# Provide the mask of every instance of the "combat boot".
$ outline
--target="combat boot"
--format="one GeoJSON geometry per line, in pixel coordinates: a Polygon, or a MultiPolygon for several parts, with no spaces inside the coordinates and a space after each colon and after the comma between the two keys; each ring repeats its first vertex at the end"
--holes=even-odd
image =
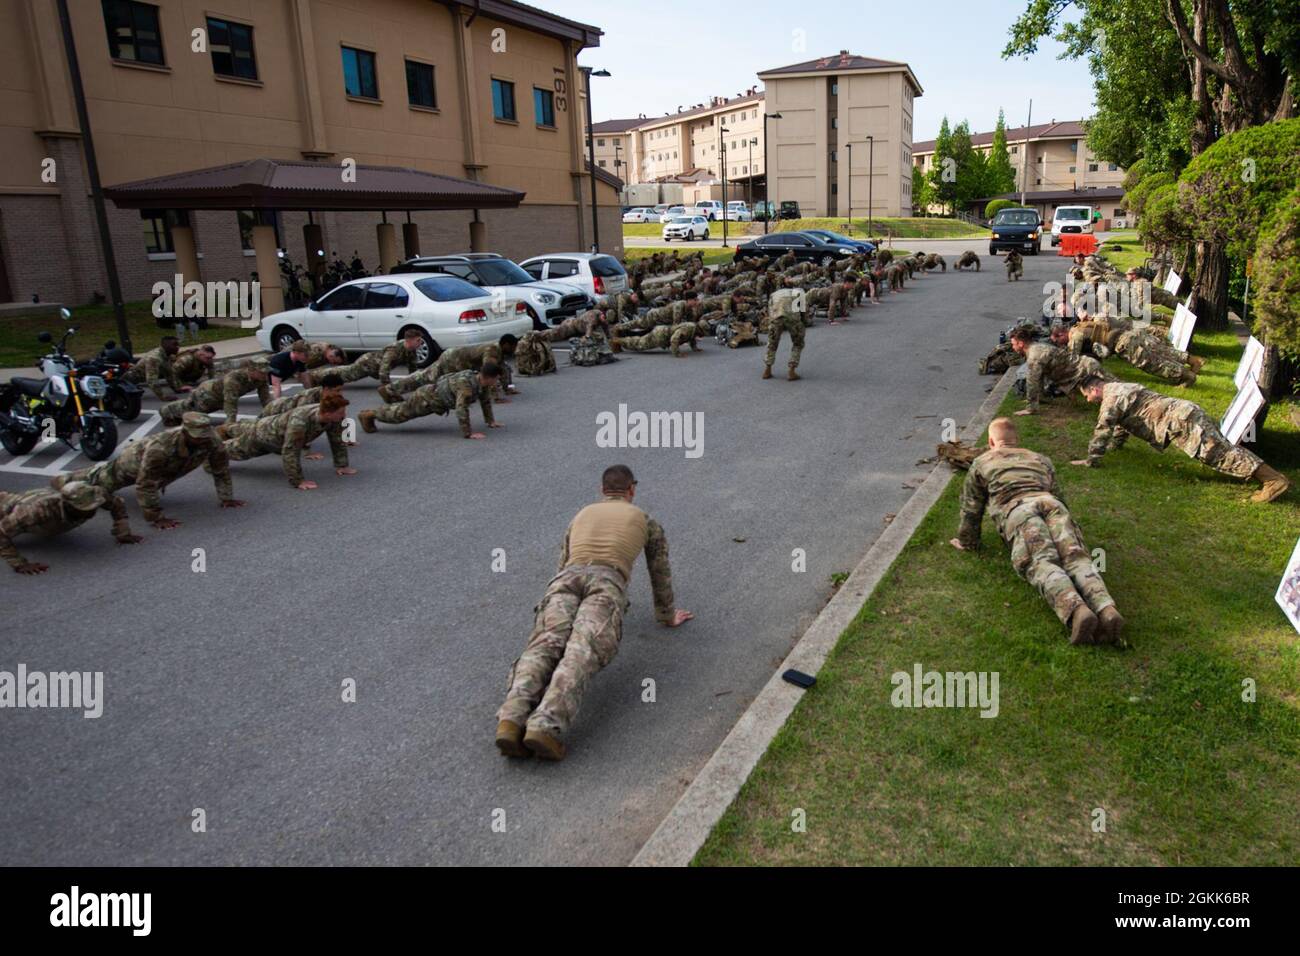
{"type": "Polygon", "coordinates": [[[1085,604],[1081,604],[1072,615],[1070,619],[1071,630],[1070,643],[1074,645],[1091,645],[1096,643],[1096,632],[1098,625],[1098,618],[1085,604]]]}
{"type": "Polygon", "coordinates": [[[1183,386],[1189,386],[1194,385],[1197,379],[1196,371],[1189,367],[1184,368],[1182,376],[1179,381],[1179,384],[1183,386]]]}
{"type": "Polygon", "coordinates": [[[399,397],[392,391],[389,385],[380,385],[377,390],[378,394],[385,403],[394,403],[399,401],[399,397]]]}
{"type": "Polygon", "coordinates": [[[1193,372],[1199,374],[1205,362],[1204,358],[1197,356],[1188,356],[1188,363],[1191,367],[1193,372]]]}
{"type": "Polygon", "coordinates": [[[1127,642],[1121,637],[1125,621],[1116,608],[1111,605],[1103,609],[1099,615],[1098,637],[1101,643],[1110,643],[1122,648],[1127,646],[1127,642]]]}
{"type": "Polygon", "coordinates": [[[1262,462],[1252,475],[1252,480],[1260,482],[1263,488],[1251,497],[1252,502],[1265,503],[1271,502],[1282,496],[1291,486],[1291,480],[1262,462]]]}
{"type": "Polygon", "coordinates": [[[501,719],[496,730],[495,743],[498,749],[504,756],[522,758],[531,757],[531,751],[523,745],[524,727],[512,721],[501,719]]]}
{"type": "Polygon", "coordinates": [[[358,415],[358,420],[363,430],[368,433],[377,433],[377,428],[375,422],[375,410],[367,409],[361,411],[358,415]]]}
{"type": "Polygon", "coordinates": [[[523,743],[525,747],[541,760],[558,761],[563,759],[566,753],[566,748],[562,741],[543,731],[528,729],[523,738],[523,743]]]}
{"type": "Polygon", "coordinates": [[[771,366],[765,366],[761,378],[765,380],[772,378],[771,366]]]}
{"type": "Polygon", "coordinates": [[[69,474],[61,474],[51,480],[50,484],[53,489],[57,491],[61,491],[68,481],[70,476],[69,474]]]}
{"type": "Polygon", "coordinates": [[[622,351],[622,347],[621,344],[617,338],[612,338],[609,343],[611,348],[613,352],[618,353],[622,351]]]}
{"type": "Polygon", "coordinates": [[[794,366],[789,367],[788,376],[787,376],[789,381],[795,381],[800,380],[801,376],[797,372],[794,366]]]}

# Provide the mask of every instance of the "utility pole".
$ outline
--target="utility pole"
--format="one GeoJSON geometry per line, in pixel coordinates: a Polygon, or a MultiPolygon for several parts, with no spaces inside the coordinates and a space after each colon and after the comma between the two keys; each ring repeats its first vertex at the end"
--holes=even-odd
{"type": "Polygon", "coordinates": [[[853,177],[852,156],[852,142],[846,142],[848,173],[847,182],[848,188],[847,207],[847,234],[852,235],[852,181],[853,177]]]}
{"type": "Polygon", "coordinates": [[[869,203],[867,237],[870,240],[872,231],[872,219],[874,208],[873,196],[874,178],[874,137],[868,134],[867,138],[869,145],[869,168],[868,172],[869,194],[869,203]]]}
{"type": "Polygon", "coordinates": [[[776,202],[771,171],[772,169],[771,154],[769,150],[767,128],[769,120],[776,120],[783,117],[779,112],[768,114],[765,109],[763,117],[763,125],[765,176],[765,202],[769,208],[764,218],[764,234],[768,234],[768,222],[772,214],[780,215],[776,202]]]}
{"type": "Polygon", "coordinates": [[[598,196],[597,190],[596,163],[595,159],[592,114],[592,101],[591,76],[609,77],[611,74],[606,70],[593,71],[592,67],[579,67],[586,80],[586,111],[588,151],[590,163],[589,167],[592,197],[593,241],[592,252],[599,252],[598,196]]]}
{"type": "Polygon", "coordinates": [[[1030,137],[1030,127],[1032,124],[1032,99],[1030,99],[1029,104],[1028,116],[1023,143],[1022,168],[1020,198],[1020,205],[1024,207],[1026,200],[1027,168],[1030,137]]]}
{"type": "Polygon", "coordinates": [[[121,347],[132,352],[130,335],[126,321],[125,310],[103,195],[88,112],[68,7],[67,0],[57,0],[57,4],[65,51],[70,71],[74,98],[82,140],[93,204],[99,230],[102,254],[121,347]]]}
{"type": "Polygon", "coordinates": [[[721,141],[722,195],[722,212],[723,234],[722,247],[726,248],[728,243],[727,216],[727,146],[725,135],[731,131],[724,127],[720,126],[721,141]]]}

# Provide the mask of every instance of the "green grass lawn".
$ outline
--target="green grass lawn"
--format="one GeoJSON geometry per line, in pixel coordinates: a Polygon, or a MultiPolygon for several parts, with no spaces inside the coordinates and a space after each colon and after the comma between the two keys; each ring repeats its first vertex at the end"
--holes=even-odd
{"type": "MultiPolygon", "coordinates": [[[[58,340],[66,327],[58,316],[40,316],[0,320],[0,367],[30,367],[47,349],[36,339],[40,331],[50,331],[58,340]]],[[[97,355],[107,340],[120,341],[112,307],[105,305],[73,308],[70,325],[79,330],[68,342],[68,351],[79,360],[97,355]]],[[[157,347],[159,338],[167,332],[159,328],[151,311],[151,299],[126,304],[127,321],[136,355],[157,347]]],[[[250,336],[253,331],[235,327],[213,325],[198,333],[200,343],[250,336]]]]}
{"type": "MultiPolygon", "coordinates": [[[[814,689],[807,693],[695,860],[704,865],[946,864],[974,865],[1152,864],[1157,865],[1293,865],[1300,851],[1300,698],[1300,642],[1272,598],[1300,526],[1300,492],[1266,506],[1243,500],[1254,487],[1220,476],[1171,448],[1162,455],[1136,439],[1091,470],[1067,464],[1084,454],[1096,407],[1058,398],[1039,415],[1020,420],[1023,444],[1051,455],[1088,547],[1105,549],[1105,579],[1128,623],[1129,651],[1072,647],[1048,606],[1014,572],[991,522],[985,521],[981,553],[959,553],[947,543],[956,531],[961,475],[957,475],[831,654],[814,689]],[[975,710],[893,708],[890,675],[918,663],[926,670],[999,672],[1000,714],[983,720],[975,710]],[[806,833],[791,832],[792,811],[806,810],[806,833]],[[1094,808],[1106,810],[1106,833],[1093,832],[1094,808]],[[1244,679],[1257,685],[1257,702],[1242,702],[1244,679]]],[[[1218,417],[1233,396],[1232,374],[1242,350],[1231,333],[1197,334],[1193,350],[1208,360],[1195,388],[1174,390],[1111,358],[1106,364],[1119,375],[1197,401],[1218,417]]],[[[1272,409],[1256,449],[1266,460],[1300,480],[1300,441],[1283,408],[1272,409]]]]}
{"type": "MultiPolygon", "coordinates": [[[[645,223],[632,223],[623,225],[623,233],[625,240],[639,238],[661,238],[663,226],[659,224],[645,223]]],[[[727,224],[728,235],[743,235],[749,232],[754,223],[733,221],[729,220],[727,224]]],[[[723,226],[722,220],[709,222],[709,230],[712,238],[721,238],[723,226]]],[[[761,233],[761,223],[757,223],[758,228],[761,233]]]]}
{"type": "Polygon", "coordinates": [[[825,229],[860,238],[870,238],[882,236],[900,238],[988,238],[989,230],[954,219],[934,218],[890,218],[874,217],[871,221],[871,236],[867,234],[868,221],[866,217],[854,216],[850,230],[847,218],[806,218],[791,220],[782,220],[771,224],[774,230],[825,229]]]}
{"type": "MultiPolygon", "coordinates": [[[[675,249],[684,255],[698,251],[703,254],[703,263],[707,266],[717,265],[732,262],[734,255],[734,249],[728,248],[692,247],[692,244],[683,243],[681,249],[675,249]]],[[[624,249],[624,261],[629,263],[641,258],[648,258],[656,252],[665,252],[670,255],[676,247],[636,247],[624,249]]]]}
{"type": "Polygon", "coordinates": [[[1118,269],[1122,272],[1133,266],[1142,267],[1151,254],[1145,250],[1137,230],[1118,230],[1111,233],[1108,238],[1099,248],[1099,252],[1118,269]],[[1117,242],[1122,248],[1117,251],[1114,247],[1117,242]]]}

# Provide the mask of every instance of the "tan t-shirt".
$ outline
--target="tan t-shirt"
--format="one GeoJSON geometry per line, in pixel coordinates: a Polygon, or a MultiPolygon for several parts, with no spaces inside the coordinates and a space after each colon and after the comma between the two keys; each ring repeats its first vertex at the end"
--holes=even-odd
{"type": "Polygon", "coordinates": [[[638,555],[645,549],[648,538],[648,516],[638,507],[622,498],[607,498],[582,509],[571,522],[567,534],[567,558],[563,567],[593,564],[617,568],[626,580],[630,580],[632,567],[638,555]]]}

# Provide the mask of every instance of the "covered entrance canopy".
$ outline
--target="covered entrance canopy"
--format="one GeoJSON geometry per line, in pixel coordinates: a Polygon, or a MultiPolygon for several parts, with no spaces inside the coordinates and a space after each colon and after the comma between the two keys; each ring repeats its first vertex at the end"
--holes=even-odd
{"type": "MultiPolygon", "coordinates": [[[[224,210],[335,212],[395,212],[517,208],[526,195],[521,191],[409,168],[290,160],[256,159],[238,163],[166,175],[105,188],[104,195],[121,209],[224,210]]],[[[263,277],[262,312],[268,314],[283,310],[283,294],[278,281],[279,263],[273,226],[260,219],[252,234],[259,276],[263,277]]],[[[187,281],[200,279],[196,245],[190,226],[172,227],[178,270],[187,281]]],[[[377,225],[380,269],[390,270],[398,261],[395,226],[385,220],[377,225]]],[[[310,272],[317,276],[325,265],[321,226],[311,221],[303,228],[310,272]]],[[[419,254],[417,225],[408,222],[402,225],[407,256],[419,254]]],[[[476,218],[470,225],[471,248],[481,252],[486,245],[486,226],[476,218]]]]}

